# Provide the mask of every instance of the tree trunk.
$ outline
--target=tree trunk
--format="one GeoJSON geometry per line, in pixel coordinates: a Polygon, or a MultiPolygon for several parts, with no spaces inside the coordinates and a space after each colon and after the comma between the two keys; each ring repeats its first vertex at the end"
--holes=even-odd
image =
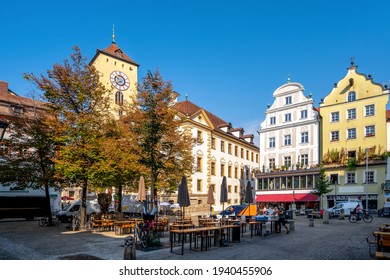
{"type": "Polygon", "coordinates": [[[86,219],[87,213],[87,205],[86,201],[87,197],[87,193],[88,181],[84,179],[84,183],[82,187],[82,199],[80,215],[80,230],[85,230],[86,219]]]}
{"type": "Polygon", "coordinates": [[[116,210],[120,213],[122,212],[122,202],[121,204],[122,200],[122,185],[121,183],[118,187],[117,194],[118,201],[118,205],[116,210]]]}
{"type": "Polygon", "coordinates": [[[48,223],[50,226],[53,225],[52,214],[51,210],[50,197],[49,188],[48,184],[45,184],[45,211],[48,218],[48,223]]]}

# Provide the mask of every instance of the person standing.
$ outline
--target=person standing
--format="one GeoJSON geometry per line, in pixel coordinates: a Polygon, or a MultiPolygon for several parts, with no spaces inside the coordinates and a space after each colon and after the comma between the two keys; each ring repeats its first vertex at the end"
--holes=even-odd
{"type": "Polygon", "coordinates": [[[279,223],[278,221],[279,227],[279,233],[281,230],[282,225],[286,230],[287,232],[285,233],[289,234],[289,230],[287,226],[286,225],[286,217],[284,203],[281,203],[279,207],[278,207],[279,223]]]}

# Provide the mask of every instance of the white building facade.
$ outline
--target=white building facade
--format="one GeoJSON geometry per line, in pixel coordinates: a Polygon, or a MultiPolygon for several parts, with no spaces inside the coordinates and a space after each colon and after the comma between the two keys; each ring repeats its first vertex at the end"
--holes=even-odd
{"type": "Polygon", "coordinates": [[[315,179],[318,174],[318,167],[320,155],[320,117],[318,112],[314,107],[314,102],[312,98],[304,95],[304,88],[301,84],[293,82],[289,82],[276,89],[273,94],[274,100],[272,105],[268,106],[265,115],[265,120],[261,123],[261,127],[259,131],[261,156],[260,159],[260,173],[255,175],[258,180],[257,201],[266,203],[273,202],[304,202],[317,199],[309,194],[314,186],[315,179]]]}

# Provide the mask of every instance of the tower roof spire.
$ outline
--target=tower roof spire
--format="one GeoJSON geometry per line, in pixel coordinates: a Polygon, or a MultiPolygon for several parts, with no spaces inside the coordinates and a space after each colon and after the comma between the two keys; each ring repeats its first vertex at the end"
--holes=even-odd
{"type": "Polygon", "coordinates": [[[112,32],[112,43],[116,43],[115,40],[115,28],[113,23],[112,32]]]}

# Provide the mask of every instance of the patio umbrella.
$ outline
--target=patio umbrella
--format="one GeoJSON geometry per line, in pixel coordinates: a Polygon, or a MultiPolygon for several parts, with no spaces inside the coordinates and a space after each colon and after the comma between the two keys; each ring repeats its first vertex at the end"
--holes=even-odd
{"type": "MultiPolygon", "coordinates": [[[[228,198],[227,185],[226,176],[224,176],[222,182],[221,186],[220,201],[221,202],[223,203],[223,207],[222,211],[226,210],[224,208],[224,203],[227,202],[228,202],[228,198]]],[[[222,223],[223,221],[223,214],[222,216],[222,223]]]]}
{"type": "Polygon", "coordinates": [[[181,182],[178,187],[178,200],[179,206],[183,208],[182,210],[183,220],[184,218],[184,207],[186,207],[190,206],[190,201],[189,194],[186,177],[184,176],[183,175],[181,182]]]}
{"type": "Polygon", "coordinates": [[[253,203],[254,198],[252,190],[251,182],[249,181],[248,180],[245,192],[245,202],[249,203],[249,216],[251,216],[250,209],[251,211],[251,203],[253,203]]]}
{"type": "Polygon", "coordinates": [[[210,203],[210,217],[212,213],[211,210],[212,205],[211,207],[211,205],[215,203],[215,201],[213,191],[214,191],[212,186],[210,186],[208,191],[207,202],[209,205],[210,203]]]}
{"type": "Polygon", "coordinates": [[[146,194],[144,178],[145,177],[141,176],[139,181],[138,194],[138,201],[144,202],[144,213],[146,213],[145,202],[146,204],[146,194]]]}

